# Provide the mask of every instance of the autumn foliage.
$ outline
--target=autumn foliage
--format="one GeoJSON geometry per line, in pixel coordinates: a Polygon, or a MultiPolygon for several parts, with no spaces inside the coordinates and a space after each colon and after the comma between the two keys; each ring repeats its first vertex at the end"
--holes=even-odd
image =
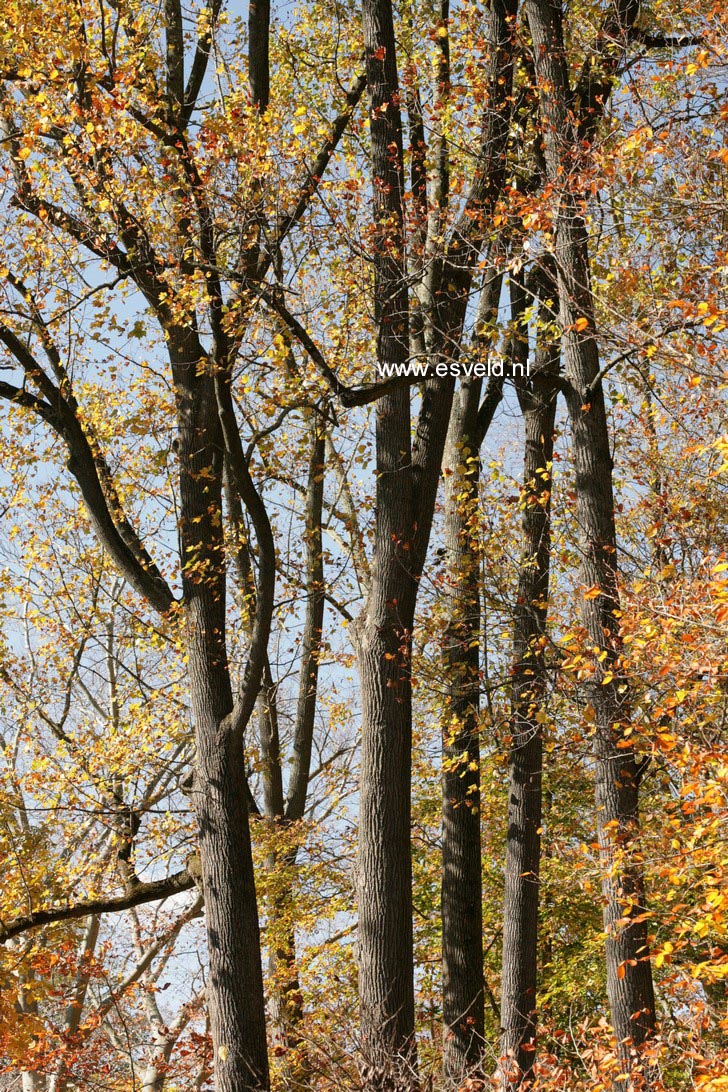
{"type": "Polygon", "coordinates": [[[728,349],[728,127],[726,10],[710,1],[421,3],[417,0],[234,5],[153,0],[10,0],[0,15],[0,1085],[35,1092],[358,1089],[728,1092],[728,436],[725,409],[728,349]]]}

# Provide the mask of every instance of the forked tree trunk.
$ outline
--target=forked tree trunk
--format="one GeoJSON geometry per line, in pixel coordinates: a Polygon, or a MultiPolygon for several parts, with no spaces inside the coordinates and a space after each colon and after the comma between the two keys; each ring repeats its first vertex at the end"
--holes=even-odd
{"type": "MultiPolygon", "coordinates": [[[[391,392],[377,402],[375,551],[370,592],[357,631],[357,651],[362,693],[362,741],[359,855],[359,978],[363,1046],[372,1064],[367,1082],[370,1087],[411,1084],[414,1059],[414,1005],[410,826],[411,708],[411,647],[417,589],[427,551],[455,381],[449,376],[429,379],[422,388],[417,426],[412,430],[409,390],[391,392]]],[[[392,0],[363,0],[363,24],[370,112],[372,175],[374,298],[378,364],[395,369],[407,363],[409,344],[409,298],[404,238],[402,134],[392,0]]],[[[490,25],[494,47],[488,103],[485,109],[474,181],[462,215],[441,258],[430,323],[433,362],[457,360],[474,271],[504,181],[511,100],[515,0],[493,0],[490,25]]]]}
{"type": "Polygon", "coordinates": [[[589,645],[600,651],[593,664],[594,676],[584,693],[594,712],[597,828],[601,854],[608,995],[622,1072],[633,1074],[644,1068],[634,1054],[655,1029],[655,1003],[648,946],[643,874],[637,843],[639,832],[638,798],[641,769],[624,733],[630,716],[628,689],[620,667],[619,601],[617,575],[617,550],[611,456],[590,283],[588,233],[584,217],[585,195],[579,193],[576,179],[579,148],[569,111],[571,102],[560,8],[544,0],[526,0],[526,10],[534,48],[534,61],[540,88],[547,175],[560,196],[555,235],[561,322],[564,332],[564,355],[577,494],[576,517],[581,536],[582,615],[589,645]]]}
{"type": "Polygon", "coordinates": [[[197,818],[205,897],[205,913],[209,950],[209,976],[207,996],[215,1054],[216,1092],[257,1092],[268,1087],[268,1067],[259,928],[248,816],[248,797],[242,735],[230,722],[234,706],[225,642],[226,614],[225,564],[221,497],[223,439],[213,381],[200,366],[195,337],[189,335],[169,344],[178,405],[181,513],[180,524],[190,697],[196,730],[197,758],[193,797],[197,818]]]}

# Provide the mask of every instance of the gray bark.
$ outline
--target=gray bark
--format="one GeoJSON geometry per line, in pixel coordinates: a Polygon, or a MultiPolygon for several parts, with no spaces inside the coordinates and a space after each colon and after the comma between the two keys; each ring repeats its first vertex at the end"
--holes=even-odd
{"type": "MultiPolygon", "coordinates": [[[[414,1008],[410,832],[411,698],[411,647],[417,589],[427,551],[455,381],[449,377],[429,380],[422,385],[420,413],[412,436],[408,390],[387,393],[377,401],[375,555],[368,601],[357,628],[357,650],[362,692],[362,733],[359,872],[360,995],[364,1046],[372,1066],[367,1084],[378,1088],[388,1081],[407,1083],[414,1058],[414,1008]],[[393,1059],[404,1060],[404,1071],[392,1073],[393,1059]]],[[[404,242],[402,137],[395,43],[391,0],[363,0],[363,20],[369,97],[373,184],[375,304],[378,362],[387,366],[407,363],[409,342],[407,271],[404,242]]],[[[449,243],[436,263],[430,311],[425,324],[432,332],[432,361],[457,359],[475,267],[505,175],[513,67],[512,20],[515,2],[494,2],[489,25],[494,47],[489,100],[483,118],[480,152],[469,197],[449,243]]]]}
{"type": "MultiPolygon", "coordinates": [[[[458,1080],[475,1071],[481,1062],[485,1034],[482,926],[482,870],[481,866],[479,738],[480,680],[481,549],[477,524],[480,473],[479,450],[502,393],[502,382],[491,388],[480,406],[481,380],[465,380],[454,397],[443,463],[445,473],[444,524],[447,618],[442,659],[445,682],[445,702],[442,726],[442,870],[441,887],[444,1061],[445,1074],[458,1080]]],[[[478,343],[487,348],[501,292],[502,275],[493,271],[482,289],[476,326],[478,343]]]]}
{"type": "Polygon", "coordinates": [[[479,470],[475,436],[481,383],[473,382],[462,385],[454,402],[444,464],[446,470],[444,540],[447,565],[448,620],[444,637],[443,659],[446,693],[443,721],[442,828],[442,880],[441,887],[444,1051],[445,1073],[458,1078],[479,1066],[484,1040],[484,1012],[479,744],[480,664],[480,554],[477,521],[479,470]]]}
{"type": "MultiPolygon", "coordinates": [[[[260,1091],[269,1085],[259,928],[250,837],[242,729],[252,711],[262,672],[270,620],[272,589],[259,593],[244,695],[234,704],[226,648],[226,586],[222,512],[223,452],[231,447],[233,424],[223,394],[198,365],[202,355],[194,337],[187,334],[169,342],[178,404],[181,520],[181,544],[190,696],[196,731],[197,759],[194,794],[204,888],[210,964],[208,994],[218,1092],[260,1091]]],[[[237,449],[228,452],[236,473],[235,485],[247,506],[254,506],[246,491],[252,487],[237,449]]],[[[264,563],[273,542],[261,542],[261,557],[264,563]]],[[[260,572],[260,586],[271,576],[260,572]]]]}
{"type": "MultiPolygon", "coordinates": [[[[537,964],[543,735],[541,720],[548,690],[544,646],[549,588],[553,438],[557,391],[555,381],[559,365],[559,345],[544,344],[539,338],[532,381],[518,384],[525,436],[521,505],[523,510],[521,552],[514,619],[508,819],[506,851],[501,1000],[501,1082],[504,1088],[517,1087],[532,1080],[535,1057],[537,964]]],[[[527,304],[519,285],[511,285],[516,314],[527,304]]],[[[527,331],[513,331],[522,348],[513,355],[523,360],[527,352],[527,331]]]]}
{"type": "MultiPolygon", "coordinates": [[[[359,936],[359,985],[363,1047],[370,1069],[369,1085],[380,1088],[398,1056],[411,1057],[414,1033],[414,1007],[410,822],[411,714],[411,633],[417,588],[410,557],[415,518],[411,470],[409,391],[399,390],[380,399],[376,411],[376,507],[375,554],[371,591],[357,633],[358,666],[361,680],[362,728],[360,819],[358,870],[359,936]]],[[[408,357],[408,296],[404,244],[402,135],[392,0],[363,0],[362,10],[370,113],[373,186],[375,303],[378,362],[404,364],[408,357]]]]}
{"type": "MultiPolygon", "coordinates": [[[[578,166],[579,147],[569,111],[571,101],[560,8],[546,0],[526,0],[526,11],[533,40],[535,68],[539,80],[547,174],[560,196],[555,235],[561,322],[564,332],[564,355],[577,494],[576,515],[581,535],[581,579],[585,589],[594,589],[598,594],[583,597],[582,616],[590,645],[605,654],[603,660],[595,660],[593,681],[585,688],[585,697],[594,710],[597,824],[602,863],[608,997],[622,1070],[631,1073],[640,1067],[633,1054],[655,1029],[655,1003],[649,954],[642,868],[636,843],[639,835],[638,803],[640,768],[624,734],[630,714],[627,684],[620,671],[619,599],[617,577],[617,550],[611,455],[595,328],[594,308],[590,285],[588,235],[583,211],[584,197],[573,178],[578,166]]],[[[638,7],[631,5],[632,19],[638,7]]]]}

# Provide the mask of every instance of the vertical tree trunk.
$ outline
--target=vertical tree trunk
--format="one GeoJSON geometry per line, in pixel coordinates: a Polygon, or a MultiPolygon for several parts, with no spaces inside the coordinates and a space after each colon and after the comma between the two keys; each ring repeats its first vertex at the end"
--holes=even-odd
{"type": "MultiPolygon", "coordinates": [[[[376,413],[376,520],[374,569],[370,594],[357,633],[357,655],[361,682],[362,732],[360,819],[358,871],[359,899],[359,984],[363,1048],[370,1067],[368,1082],[373,1087],[382,1087],[401,1059],[410,1060],[414,1043],[414,1008],[410,822],[411,718],[411,637],[417,584],[411,572],[411,549],[415,526],[412,488],[409,392],[404,389],[380,399],[376,413]]],[[[408,296],[404,244],[402,135],[392,0],[363,0],[362,10],[370,116],[373,185],[376,355],[380,364],[404,364],[408,358],[408,296]]]]}
{"type": "MultiPolygon", "coordinates": [[[[362,731],[359,878],[360,993],[364,1047],[373,1065],[368,1084],[379,1088],[399,1057],[408,1068],[414,1060],[414,1006],[410,835],[411,703],[411,644],[418,582],[425,562],[455,381],[449,376],[428,380],[422,387],[420,411],[413,438],[408,390],[388,394],[377,403],[375,552],[370,592],[357,631],[357,651],[362,690],[362,731]]],[[[369,100],[373,182],[375,313],[378,364],[395,370],[408,361],[409,317],[406,259],[404,241],[402,138],[392,0],[362,0],[369,100]]],[[[512,85],[515,0],[494,0],[489,27],[494,46],[489,100],[484,111],[480,152],[467,204],[440,259],[432,257],[436,269],[430,325],[432,362],[457,360],[474,271],[504,181],[512,85]]],[[[393,1079],[406,1084],[406,1072],[393,1079]]]]}
{"type": "Polygon", "coordinates": [[[231,720],[234,706],[225,641],[226,586],[221,495],[224,446],[213,379],[198,365],[202,356],[194,336],[187,334],[169,343],[178,404],[181,512],[180,525],[189,681],[197,744],[197,762],[194,791],[205,896],[206,923],[209,948],[209,977],[207,995],[215,1053],[216,1089],[220,1092],[257,1092],[268,1087],[268,1067],[260,941],[248,815],[248,792],[245,771],[242,731],[235,730],[231,720]]]}
{"type": "MultiPolygon", "coordinates": [[[[279,823],[299,823],[304,818],[308,790],[318,691],[319,660],[322,644],[325,596],[322,523],[326,440],[323,424],[317,414],[312,412],[310,422],[310,444],[305,521],[306,570],[305,581],[306,609],[301,646],[297,707],[293,738],[293,757],[286,804],[275,814],[279,823]]],[[[300,1032],[304,1011],[296,960],[296,941],[294,925],[293,889],[290,883],[284,883],[271,910],[271,927],[276,941],[271,951],[269,967],[275,983],[275,995],[272,1006],[282,1042],[291,1057],[286,1066],[287,1078],[295,1088],[304,1088],[311,1074],[310,1059],[300,1032]]],[[[295,844],[272,862],[290,873],[296,862],[299,845],[295,844]]]]}
{"type": "Polygon", "coordinates": [[[526,0],[526,11],[533,40],[535,65],[540,88],[547,176],[560,194],[555,233],[561,325],[564,331],[564,354],[577,493],[576,517],[581,534],[581,577],[585,593],[581,610],[589,644],[600,653],[594,660],[594,674],[585,695],[594,712],[597,824],[602,863],[608,997],[622,1071],[635,1072],[634,1052],[655,1029],[655,1005],[648,945],[642,868],[636,842],[639,832],[638,799],[640,768],[624,733],[630,714],[626,680],[621,676],[616,536],[611,457],[590,284],[588,234],[584,216],[585,195],[579,193],[577,182],[579,147],[570,114],[570,95],[560,8],[546,0],[526,0]]]}
{"type": "MultiPolygon", "coordinates": [[[[446,694],[442,730],[442,870],[441,887],[444,1061],[445,1075],[458,1080],[479,1070],[484,1044],[484,986],[482,932],[482,870],[481,863],[479,739],[480,675],[481,554],[478,521],[480,467],[479,450],[502,392],[502,383],[486,397],[487,421],[480,409],[481,380],[464,380],[454,398],[443,462],[445,479],[444,532],[446,570],[447,624],[444,636],[443,667],[446,694]]],[[[497,313],[503,276],[494,269],[481,290],[476,328],[476,340],[489,344],[487,334],[497,313]]]]}
{"type": "Polygon", "coordinates": [[[447,569],[448,622],[444,637],[443,664],[447,697],[443,719],[442,822],[442,880],[441,889],[444,1051],[445,1074],[460,1079],[467,1072],[474,1072],[480,1063],[484,1039],[484,992],[483,977],[479,743],[480,663],[480,553],[477,523],[479,472],[476,432],[481,382],[477,381],[462,384],[455,399],[443,465],[446,473],[444,535],[447,569]]]}
{"type": "MultiPolygon", "coordinates": [[[[535,1055],[538,917],[539,909],[540,836],[542,803],[542,718],[547,689],[544,641],[549,589],[553,439],[557,391],[555,381],[559,363],[559,345],[544,344],[539,337],[532,381],[518,385],[525,437],[521,506],[523,511],[521,553],[514,621],[511,697],[511,733],[504,904],[501,1003],[501,1083],[504,1088],[517,1087],[531,1079],[535,1055]]],[[[528,331],[513,330],[526,351],[514,353],[514,358],[526,358],[528,331]]],[[[512,297],[519,296],[519,286],[512,286],[512,297]]],[[[519,318],[520,306],[513,308],[519,318]]]]}

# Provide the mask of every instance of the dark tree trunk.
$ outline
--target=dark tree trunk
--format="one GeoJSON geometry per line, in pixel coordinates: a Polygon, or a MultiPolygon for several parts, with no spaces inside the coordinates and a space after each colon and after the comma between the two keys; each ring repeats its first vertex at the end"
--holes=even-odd
{"type": "MultiPolygon", "coordinates": [[[[302,638],[297,707],[293,743],[293,761],[286,804],[281,800],[274,814],[277,823],[299,823],[304,817],[308,790],[318,690],[319,659],[322,643],[325,597],[322,525],[325,455],[325,434],[321,420],[312,412],[310,432],[310,450],[306,499],[306,574],[305,579],[306,611],[302,638]]],[[[305,1087],[312,1070],[305,1043],[300,1033],[304,1010],[296,959],[296,941],[294,925],[292,874],[297,858],[298,845],[286,846],[283,854],[274,852],[270,864],[292,877],[283,883],[271,908],[271,931],[275,939],[268,966],[274,981],[273,1014],[282,1044],[289,1053],[285,1066],[287,1080],[296,1088],[305,1087]]],[[[278,757],[280,777],[280,752],[278,757]]]]}
{"type": "Polygon", "coordinates": [[[245,771],[242,733],[232,730],[231,717],[234,706],[225,642],[225,566],[221,499],[223,442],[213,381],[198,365],[202,355],[193,335],[182,336],[170,345],[178,402],[181,512],[180,525],[189,681],[197,744],[197,764],[194,793],[204,885],[210,968],[207,998],[216,1053],[215,1063],[217,1092],[257,1092],[268,1087],[268,1068],[259,929],[248,816],[248,792],[245,771]]]}
{"type": "Polygon", "coordinates": [[[446,695],[443,718],[442,827],[442,880],[441,889],[444,1045],[445,1074],[459,1079],[479,1066],[484,1042],[484,992],[483,975],[479,744],[480,664],[480,550],[477,524],[479,473],[476,433],[480,394],[480,381],[462,385],[454,402],[444,463],[446,473],[444,536],[447,570],[448,621],[444,637],[443,660],[446,695]]]}
{"type": "MultiPolygon", "coordinates": [[[[360,992],[363,1047],[372,1066],[367,1084],[380,1088],[388,1079],[404,1085],[414,1062],[414,1009],[410,821],[411,709],[411,644],[418,582],[425,562],[454,387],[453,377],[430,379],[422,386],[420,411],[413,437],[408,390],[388,394],[377,403],[375,552],[370,593],[356,633],[362,696],[362,742],[359,856],[359,914],[360,992]],[[404,1064],[398,1076],[392,1068],[404,1064]]],[[[409,310],[404,233],[402,136],[392,0],[363,0],[363,23],[369,97],[373,187],[375,311],[378,364],[396,367],[408,362],[409,310]]],[[[435,260],[430,324],[433,362],[457,359],[475,266],[504,182],[512,79],[515,0],[495,0],[490,23],[494,44],[491,89],[484,117],[474,182],[463,214],[442,257],[435,260]]]]}
{"type": "MultiPolygon", "coordinates": [[[[538,339],[532,381],[518,385],[524,430],[524,459],[521,504],[523,511],[521,553],[514,621],[511,696],[511,735],[505,879],[501,1005],[501,1075],[504,1088],[517,1087],[531,1079],[535,1056],[536,1006],[543,736],[541,722],[547,691],[547,675],[544,651],[550,568],[552,466],[559,346],[538,339]]],[[[527,357],[527,331],[513,330],[525,351],[513,353],[516,359],[527,357]]],[[[511,285],[516,314],[526,302],[518,285],[511,285]]]]}
{"type": "MultiPolygon", "coordinates": [[[[480,465],[478,452],[502,394],[502,382],[489,391],[481,407],[481,380],[465,380],[454,397],[443,463],[445,478],[444,532],[446,575],[447,620],[442,657],[445,697],[442,727],[442,872],[441,887],[444,1061],[445,1075],[460,1080],[480,1067],[484,1043],[484,987],[482,929],[482,870],[481,863],[479,739],[480,675],[481,554],[478,521],[480,465]]],[[[481,292],[476,328],[478,342],[487,350],[501,292],[502,274],[493,269],[481,292]]]]}
{"type": "Polygon", "coordinates": [[[577,497],[576,516],[581,535],[581,579],[586,593],[581,611],[589,645],[601,651],[585,695],[594,712],[597,822],[602,861],[608,997],[622,1071],[635,1072],[634,1052],[655,1029],[655,1005],[648,945],[642,867],[636,842],[639,832],[638,800],[640,767],[624,733],[630,714],[627,681],[621,676],[616,534],[611,455],[595,328],[589,269],[588,233],[584,217],[585,194],[580,194],[576,179],[580,150],[569,111],[571,102],[560,9],[544,0],[526,0],[526,11],[533,40],[535,66],[540,86],[547,176],[561,194],[556,223],[555,253],[558,257],[558,284],[577,497]]]}
{"type": "Polygon", "coordinates": [[[312,414],[306,506],[306,612],[302,639],[296,717],[293,742],[293,762],[288,788],[288,796],[285,814],[288,821],[298,822],[304,818],[310,770],[318,689],[319,662],[325,606],[325,595],[322,526],[326,437],[323,425],[317,415],[312,414]]]}
{"type": "MultiPolygon", "coordinates": [[[[377,520],[372,589],[357,634],[362,710],[361,794],[358,872],[359,894],[359,984],[363,1046],[373,1087],[383,1083],[398,1057],[410,1058],[414,1039],[414,1005],[410,826],[411,706],[410,650],[416,591],[410,557],[415,522],[412,491],[409,392],[405,390],[383,397],[377,405],[376,440],[376,490],[377,520]]],[[[397,364],[408,360],[408,297],[404,245],[402,136],[392,0],[364,0],[362,7],[370,117],[373,185],[375,297],[378,363],[397,364]]]]}
{"type": "MultiPolygon", "coordinates": [[[[484,1033],[482,926],[482,898],[478,773],[479,643],[480,601],[477,533],[473,535],[478,487],[478,452],[502,392],[502,383],[490,386],[479,408],[480,384],[465,383],[452,405],[450,462],[466,465],[466,474],[446,481],[446,552],[450,571],[449,618],[444,657],[448,679],[451,725],[443,725],[443,825],[442,896],[444,1062],[446,1073],[457,1080],[480,1065],[484,1033]],[[465,771],[456,759],[465,752],[468,757],[465,771]]],[[[482,121],[480,153],[468,201],[444,255],[439,275],[433,275],[434,327],[431,339],[435,359],[452,362],[458,358],[475,264],[504,182],[510,117],[517,0],[493,0],[487,17],[490,46],[489,89],[482,121]]],[[[500,295],[501,277],[493,270],[482,291],[476,328],[490,321],[500,295]]],[[[438,202],[446,191],[447,170],[440,168],[438,202]]]]}

